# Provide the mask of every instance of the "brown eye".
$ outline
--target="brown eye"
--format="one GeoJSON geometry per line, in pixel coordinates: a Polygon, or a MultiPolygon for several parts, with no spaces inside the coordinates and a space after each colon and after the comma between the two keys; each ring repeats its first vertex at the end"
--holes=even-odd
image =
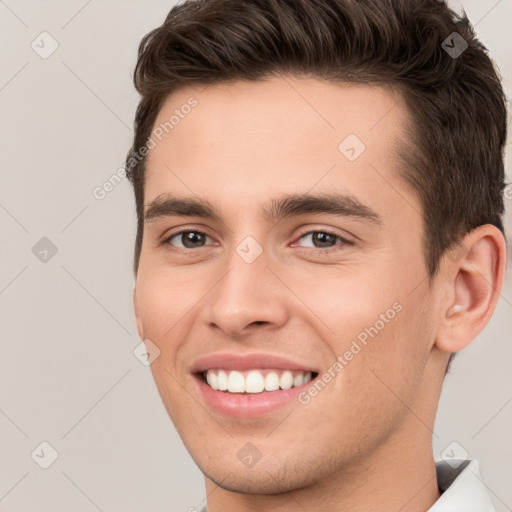
{"type": "Polygon", "coordinates": [[[170,245],[179,247],[187,249],[192,249],[204,246],[207,238],[211,238],[207,235],[198,231],[182,231],[175,234],[168,238],[165,242],[170,245]],[[177,242],[172,242],[173,238],[177,240],[177,242]]]}
{"type": "Polygon", "coordinates": [[[321,232],[315,232],[312,236],[312,240],[316,247],[329,247],[335,245],[337,237],[329,233],[321,232]]]}
{"type": "Polygon", "coordinates": [[[336,245],[343,245],[346,243],[350,243],[349,241],[333,233],[328,232],[324,231],[311,231],[300,236],[299,240],[308,239],[309,237],[311,244],[301,245],[305,247],[324,248],[328,248],[333,247],[336,245]],[[336,243],[339,239],[342,243],[340,244],[336,243]]]}

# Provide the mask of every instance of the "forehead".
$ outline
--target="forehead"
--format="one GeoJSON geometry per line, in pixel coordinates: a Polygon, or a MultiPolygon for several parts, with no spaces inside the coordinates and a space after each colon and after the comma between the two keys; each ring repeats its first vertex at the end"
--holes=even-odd
{"type": "Polygon", "coordinates": [[[275,192],[300,193],[313,189],[318,192],[335,191],[360,196],[373,195],[372,202],[381,202],[383,195],[383,182],[388,181],[391,187],[403,187],[395,171],[399,165],[396,147],[404,136],[405,108],[399,94],[381,86],[334,84],[311,78],[281,76],[257,82],[244,81],[203,86],[184,87],[169,95],[159,112],[154,126],[152,138],[155,144],[148,154],[145,197],[146,204],[163,192],[172,191],[180,195],[216,196],[229,202],[233,197],[259,199],[275,196],[275,192]]]}

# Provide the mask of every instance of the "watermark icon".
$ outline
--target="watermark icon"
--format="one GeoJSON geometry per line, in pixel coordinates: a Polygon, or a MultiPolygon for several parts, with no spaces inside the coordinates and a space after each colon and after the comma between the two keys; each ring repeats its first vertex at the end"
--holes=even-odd
{"type": "Polygon", "coordinates": [[[297,399],[300,404],[305,405],[309,404],[312,398],[318,395],[326,386],[330,382],[353,360],[355,356],[361,352],[363,348],[367,346],[369,338],[373,339],[382,331],[389,322],[395,318],[398,313],[402,311],[403,307],[401,303],[396,300],[386,312],[380,314],[379,319],[374,322],[374,324],[362,330],[351,343],[350,347],[342,355],[338,355],[335,362],[331,366],[315,379],[315,380],[308,388],[297,395],[297,399]]]}
{"type": "Polygon", "coordinates": [[[349,161],[353,162],[365,151],[366,147],[365,145],[355,134],[351,133],[339,144],[338,149],[349,161]]]}
{"type": "Polygon", "coordinates": [[[251,442],[247,442],[237,453],[237,457],[243,464],[249,468],[252,468],[263,456],[259,449],[251,442]]]}
{"type": "Polygon", "coordinates": [[[137,167],[140,163],[147,155],[149,151],[155,147],[162,139],[164,135],[170,133],[198,104],[197,98],[191,97],[183,104],[174,110],[174,114],[171,115],[167,121],[161,123],[153,129],[145,144],[140,147],[137,152],[133,152],[131,156],[123,166],[119,168],[101,185],[94,187],[92,194],[94,198],[101,201],[120,184],[130,171],[137,167]]]}
{"type": "Polygon", "coordinates": [[[442,48],[454,59],[458,58],[468,47],[468,44],[465,39],[456,32],[452,32],[441,44],[442,48]]]}
{"type": "Polygon", "coordinates": [[[461,444],[456,441],[452,441],[441,453],[442,458],[448,465],[454,469],[457,469],[462,463],[468,459],[469,454],[465,448],[461,444]]]}
{"type": "Polygon", "coordinates": [[[466,245],[464,243],[460,241],[456,241],[454,245],[455,246],[448,250],[447,255],[448,259],[453,262],[455,263],[457,262],[467,253],[468,249],[466,245]]]}
{"type": "Polygon", "coordinates": [[[43,469],[48,469],[57,459],[59,455],[57,451],[51,444],[46,441],[43,441],[32,451],[31,456],[35,463],[39,465],[43,469]]]}
{"type": "Polygon", "coordinates": [[[251,264],[262,254],[263,250],[260,244],[251,236],[247,236],[237,247],[236,250],[237,254],[247,263],[251,264]]]}
{"type": "Polygon", "coordinates": [[[133,352],[134,356],[146,367],[150,366],[160,355],[160,350],[156,344],[149,339],[145,339],[145,340],[137,345],[133,352]]]}
{"type": "Polygon", "coordinates": [[[43,59],[47,59],[58,49],[59,45],[57,41],[47,32],[43,30],[31,43],[31,47],[35,53],[36,53],[43,59]]]}
{"type": "Polygon", "coordinates": [[[58,251],[57,247],[50,239],[46,237],[42,237],[32,248],[32,252],[42,263],[46,263],[50,261],[55,255],[58,251]]]}
{"type": "Polygon", "coordinates": [[[512,184],[510,184],[506,186],[504,190],[504,195],[505,199],[510,200],[512,199],[512,184]]]}

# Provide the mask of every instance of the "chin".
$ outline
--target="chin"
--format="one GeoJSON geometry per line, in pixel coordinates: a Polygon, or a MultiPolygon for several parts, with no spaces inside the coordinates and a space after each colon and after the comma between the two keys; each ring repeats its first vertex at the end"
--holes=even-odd
{"type": "Polygon", "coordinates": [[[197,464],[204,476],[223,489],[232,492],[256,495],[276,495],[286,493],[310,486],[318,479],[319,475],[315,470],[309,471],[304,468],[290,469],[289,464],[283,462],[275,464],[266,464],[266,468],[261,461],[252,468],[243,468],[226,465],[215,468],[206,468],[202,465],[197,464]]]}
{"type": "Polygon", "coordinates": [[[277,481],[268,474],[256,476],[256,478],[250,473],[244,476],[231,473],[223,479],[217,479],[210,475],[205,475],[217,485],[223,489],[232,492],[255,495],[276,495],[289,492],[305,486],[308,484],[298,485],[292,481],[277,481]]]}

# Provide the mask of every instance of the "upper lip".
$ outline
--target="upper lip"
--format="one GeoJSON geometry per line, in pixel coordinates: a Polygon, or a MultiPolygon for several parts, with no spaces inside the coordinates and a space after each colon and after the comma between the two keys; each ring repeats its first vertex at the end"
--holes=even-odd
{"type": "Polygon", "coordinates": [[[294,361],[282,356],[258,353],[248,354],[224,353],[216,353],[198,358],[192,365],[191,372],[196,373],[203,372],[209,369],[218,368],[233,370],[268,369],[279,369],[301,371],[318,373],[319,372],[310,365],[294,361]]]}

